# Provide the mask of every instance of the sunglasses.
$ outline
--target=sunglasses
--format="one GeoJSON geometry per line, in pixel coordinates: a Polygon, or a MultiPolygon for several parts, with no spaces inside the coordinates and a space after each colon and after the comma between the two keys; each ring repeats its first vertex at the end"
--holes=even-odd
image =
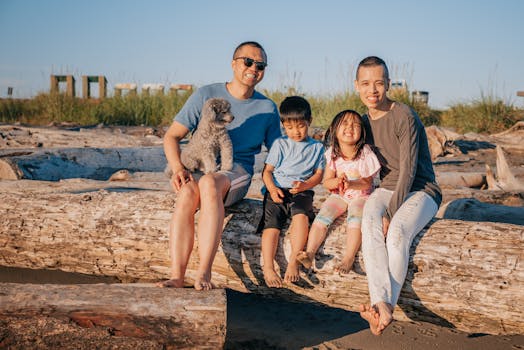
{"type": "Polygon", "coordinates": [[[255,61],[254,59],[246,57],[238,57],[233,60],[242,59],[243,59],[243,62],[246,67],[250,67],[254,64],[256,65],[256,69],[260,71],[263,71],[267,65],[267,63],[265,62],[259,61],[255,61]]]}

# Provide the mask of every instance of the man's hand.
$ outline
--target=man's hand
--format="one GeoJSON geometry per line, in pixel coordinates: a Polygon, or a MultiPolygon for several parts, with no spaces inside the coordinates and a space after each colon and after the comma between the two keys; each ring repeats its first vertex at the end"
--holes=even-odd
{"type": "Polygon", "coordinates": [[[182,186],[188,182],[193,181],[193,178],[191,174],[187,169],[183,168],[175,171],[173,171],[173,174],[171,178],[171,184],[175,192],[179,192],[182,187],[182,186]]]}

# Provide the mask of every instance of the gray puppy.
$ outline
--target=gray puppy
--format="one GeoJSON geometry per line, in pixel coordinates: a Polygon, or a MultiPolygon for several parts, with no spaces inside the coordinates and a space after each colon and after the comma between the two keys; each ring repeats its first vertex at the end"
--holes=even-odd
{"type": "Polygon", "coordinates": [[[189,171],[193,172],[199,170],[206,174],[214,172],[220,169],[228,171],[233,169],[233,150],[231,141],[226,127],[234,118],[230,111],[231,105],[227,100],[220,98],[210,98],[204,103],[199,124],[193,133],[188,143],[181,151],[181,162],[189,171]],[[218,161],[219,154],[221,161],[220,167],[218,161]]]}

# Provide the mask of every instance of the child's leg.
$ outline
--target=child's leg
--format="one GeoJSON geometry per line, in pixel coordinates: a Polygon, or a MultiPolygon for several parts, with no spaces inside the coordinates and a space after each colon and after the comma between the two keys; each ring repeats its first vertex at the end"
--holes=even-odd
{"type": "Polygon", "coordinates": [[[348,213],[346,221],[347,222],[346,231],[346,247],[344,255],[340,263],[335,266],[335,271],[345,275],[351,271],[355,257],[360,247],[362,242],[361,225],[363,208],[366,200],[365,198],[355,198],[350,201],[348,207],[348,213]]]}
{"type": "Polygon", "coordinates": [[[306,244],[309,226],[309,218],[304,214],[297,214],[292,217],[292,221],[290,225],[290,233],[291,253],[288,264],[285,274],[284,280],[288,282],[298,282],[300,278],[297,258],[297,254],[304,249],[305,244],[306,244]]]}
{"type": "Polygon", "coordinates": [[[261,245],[263,261],[264,262],[263,269],[264,279],[268,287],[282,288],[282,280],[275,270],[274,264],[274,260],[276,253],[278,245],[279,240],[280,230],[275,228],[268,228],[263,230],[262,237],[261,245]]]}
{"type": "Polygon", "coordinates": [[[350,272],[354,263],[355,257],[360,247],[362,238],[360,227],[356,228],[350,228],[349,225],[346,229],[347,232],[346,237],[346,249],[344,255],[342,259],[335,267],[335,271],[336,271],[342,274],[346,274],[350,272]]]}
{"type": "Polygon", "coordinates": [[[347,205],[346,201],[338,195],[330,195],[322,205],[320,210],[312,224],[307,241],[307,246],[306,251],[299,252],[297,256],[298,261],[307,269],[311,268],[315,255],[325,239],[329,227],[335,219],[341,215],[346,211],[347,205]]]}

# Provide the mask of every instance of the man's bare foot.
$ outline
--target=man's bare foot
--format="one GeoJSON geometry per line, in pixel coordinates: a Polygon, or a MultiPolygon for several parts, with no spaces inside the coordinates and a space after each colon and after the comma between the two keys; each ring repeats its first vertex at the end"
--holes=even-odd
{"type": "Polygon", "coordinates": [[[393,307],[389,304],[385,302],[380,302],[375,305],[375,307],[379,314],[379,324],[378,329],[381,333],[393,320],[393,307]]]}
{"type": "Polygon", "coordinates": [[[344,257],[334,268],[335,271],[341,274],[348,274],[352,269],[354,261],[354,257],[350,257],[344,256],[344,257]]]}
{"type": "Polygon", "coordinates": [[[368,304],[362,304],[359,309],[361,317],[366,320],[369,324],[372,334],[377,335],[381,335],[382,331],[379,328],[380,321],[378,312],[376,311],[374,307],[372,307],[368,304]]]}
{"type": "Polygon", "coordinates": [[[156,285],[157,287],[166,288],[183,288],[184,286],[184,279],[177,279],[173,278],[165,281],[157,282],[156,285]]]}
{"type": "Polygon", "coordinates": [[[301,251],[297,253],[297,255],[296,260],[301,264],[307,269],[311,269],[313,263],[314,255],[305,251],[301,251]]]}
{"type": "Polygon", "coordinates": [[[209,290],[213,289],[213,286],[211,282],[211,274],[209,273],[198,273],[198,274],[195,279],[194,286],[195,290],[209,290]]]}
{"type": "Polygon", "coordinates": [[[273,268],[264,268],[263,271],[264,279],[267,286],[273,288],[282,288],[282,280],[278,274],[277,274],[273,268]]]}
{"type": "Polygon", "coordinates": [[[300,279],[298,264],[297,260],[295,260],[289,262],[285,273],[284,280],[287,282],[293,283],[294,282],[298,282],[300,279]]]}

